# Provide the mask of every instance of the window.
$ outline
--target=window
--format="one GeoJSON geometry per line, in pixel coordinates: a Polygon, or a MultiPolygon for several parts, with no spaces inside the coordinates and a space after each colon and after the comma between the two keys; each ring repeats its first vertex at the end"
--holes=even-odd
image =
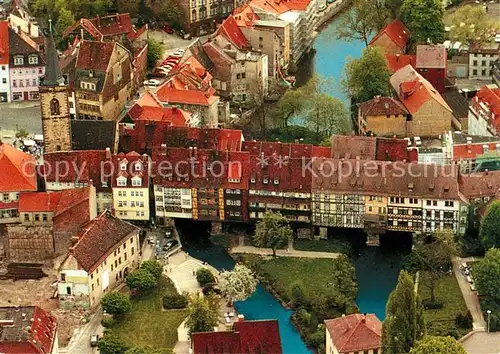
{"type": "Polygon", "coordinates": [[[35,214],[35,221],[40,221],[40,218],[39,214],[35,214]]]}
{"type": "Polygon", "coordinates": [[[32,80],[32,86],[36,87],[38,84],[38,82],[36,78],[35,78],[33,79],[32,80]]]}
{"type": "Polygon", "coordinates": [[[48,214],[43,214],[42,218],[43,222],[47,222],[47,218],[48,220],[47,215],[48,214]]]}
{"type": "Polygon", "coordinates": [[[124,177],[121,177],[117,178],[117,185],[120,186],[126,186],[127,182],[127,179],[124,177]]]}
{"type": "Polygon", "coordinates": [[[66,274],[65,273],[61,273],[61,281],[64,281],[62,282],[66,281],[66,274]]]}
{"type": "Polygon", "coordinates": [[[131,254],[134,255],[134,247],[132,247],[131,250],[131,254]]]}
{"type": "Polygon", "coordinates": [[[15,56],[14,59],[14,65],[22,65],[24,64],[24,60],[23,56],[15,56]]]}
{"type": "Polygon", "coordinates": [[[6,78],[2,78],[2,83],[5,84],[7,83],[7,79],[6,78]]]}
{"type": "Polygon", "coordinates": [[[474,60],[473,63],[474,66],[477,66],[478,65],[478,61],[476,60],[474,60]]]}
{"type": "Polygon", "coordinates": [[[427,206],[431,206],[431,200],[427,200],[426,203],[427,206]]]}
{"type": "Polygon", "coordinates": [[[26,222],[29,221],[29,214],[24,214],[24,219],[26,222]]]}
{"type": "Polygon", "coordinates": [[[138,162],[135,164],[135,171],[141,171],[142,169],[142,163],[138,162]]]}
{"type": "Polygon", "coordinates": [[[13,79],[12,81],[12,85],[13,87],[17,87],[17,80],[13,79]]]}
{"type": "Polygon", "coordinates": [[[38,56],[36,55],[30,55],[28,59],[29,64],[38,64],[38,56]]]}
{"type": "Polygon", "coordinates": [[[6,66],[2,65],[1,68],[2,71],[5,71],[6,70],[6,66]]]}
{"type": "Polygon", "coordinates": [[[59,101],[55,98],[50,101],[50,107],[51,115],[60,115],[60,106],[59,101]]]}
{"type": "Polygon", "coordinates": [[[141,178],[138,177],[134,177],[132,180],[132,185],[135,186],[140,186],[142,185],[142,181],[141,178]]]}

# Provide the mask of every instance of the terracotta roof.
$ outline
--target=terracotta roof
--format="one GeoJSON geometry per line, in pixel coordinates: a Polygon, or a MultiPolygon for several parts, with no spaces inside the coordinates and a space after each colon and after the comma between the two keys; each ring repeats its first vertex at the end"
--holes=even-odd
{"type": "Polygon", "coordinates": [[[364,314],[352,314],[354,315],[345,316],[335,319],[325,320],[325,324],[327,329],[330,334],[332,341],[339,353],[343,354],[344,353],[354,352],[372,349],[381,349],[382,322],[373,314],[362,315],[364,314]]]}
{"type": "Polygon", "coordinates": [[[249,27],[253,26],[254,22],[255,21],[260,19],[259,17],[250,6],[248,3],[241,6],[233,11],[233,16],[237,23],[239,27],[244,26],[249,27]]]}
{"type": "Polygon", "coordinates": [[[127,34],[134,31],[130,15],[127,13],[122,14],[118,14],[90,19],[90,20],[99,31],[105,36],[111,36],[119,34],[127,34]]]}
{"type": "Polygon", "coordinates": [[[490,122],[488,122],[498,130],[496,131],[500,131],[500,88],[492,88],[485,86],[478,91],[473,99],[473,105],[476,103],[481,102],[487,105],[491,115],[490,122]]]}
{"type": "Polygon", "coordinates": [[[442,45],[417,45],[416,54],[416,68],[425,68],[430,69],[432,68],[445,69],[447,64],[447,55],[446,48],[442,45]]]}
{"type": "Polygon", "coordinates": [[[60,198],[54,211],[54,216],[56,217],[64,213],[75,206],[81,203],[90,199],[90,187],[81,188],[65,189],[60,192],[60,198]]]}
{"type": "Polygon", "coordinates": [[[216,31],[216,35],[222,35],[239,49],[243,49],[247,47],[247,40],[243,33],[239,27],[233,16],[232,15],[225,19],[216,31]]]}
{"type": "Polygon", "coordinates": [[[245,321],[235,322],[233,326],[233,331],[193,333],[192,338],[193,352],[196,354],[218,354],[229,353],[248,354],[263,353],[282,354],[282,349],[281,342],[277,320],[262,320],[260,321],[245,321]]]}
{"type": "Polygon", "coordinates": [[[370,45],[374,43],[378,38],[384,34],[386,34],[399,48],[404,49],[411,35],[407,27],[398,19],[396,19],[385,27],[370,41],[370,45]]]}
{"type": "Polygon", "coordinates": [[[496,195],[500,190],[500,171],[488,171],[490,172],[485,172],[468,174],[460,176],[460,189],[464,196],[469,199],[473,198],[492,197],[496,195]]]}
{"type": "Polygon", "coordinates": [[[37,191],[37,181],[36,162],[35,158],[5,143],[0,143],[0,192],[10,192],[33,191],[37,191]]]}
{"type": "Polygon", "coordinates": [[[109,253],[115,249],[117,245],[123,242],[124,238],[135,232],[139,232],[139,228],[114,216],[106,210],[85,225],[83,229],[78,236],[78,241],[70,251],[80,265],[87,273],[91,273],[105,258],[109,253]]]}
{"type": "Polygon", "coordinates": [[[106,72],[115,46],[114,42],[83,41],[81,41],[76,66],[76,68],[106,72]]]}
{"type": "Polygon", "coordinates": [[[284,13],[290,11],[290,9],[287,5],[286,1],[260,0],[253,0],[249,2],[249,4],[252,8],[255,8],[275,15],[279,15],[284,13]]]}
{"type": "Polygon", "coordinates": [[[114,165],[112,183],[112,187],[117,187],[117,179],[119,176],[123,176],[127,178],[127,184],[123,188],[148,188],[150,179],[149,168],[149,156],[145,154],[142,156],[134,151],[133,151],[126,154],[122,153],[113,156],[112,160],[114,165]],[[134,186],[131,179],[135,177],[141,177],[141,186],[134,186]],[[122,162],[125,163],[126,168],[123,172],[120,167],[122,162]]]}
{"type": "Polygon", "coordinates": [[[436,89],[411,66],[407,65],[399,70],[391,76],[390,81],[393,88],[397,93],[401,101],[410,113],[413,114],[417,113],[424,104],[429,101],[432,100],[439,104],[448,111],[452,112],[451,109],[436,89]]]}
{"type": "Polygon", "coordinates": [[[19,200],[19,212],[53,212],[55,209],[61,197],[61,192],[26,192],[24,193],[20,193],[19,200]]]}
{"type": "Polygon", "coordinates": [[[163,107],[160,101],[158,100],[154,94],[149,91],[144,91],[144,95],[135,103],[141,106],[146,106],[155,107],[153,106],[159,107],[163,107]]]}
{"type": "Polygon", "coordinates": [[[133,105],[127,113],[127,116],[134,121],[140,120],[153,121],[170,122],[172,126],[184,127],[190,119],[191,114],[176,107],[163,107],[142,105],[142,106],[137,103],[133,105]]]}
{"type": "Polygon", "coordinates": [[[9,63],[9,32],[8,21],[0,21],[0,65],[8,65],[9,63]]]}
{"type": "Polygon", "coordinates": [[[376,150],[376,138],[372,137],[354,136],[333,135],[331,138],[332,146],[332,157],[339,158],[354,159],[352,158],[368,159],[370,160],[375,158],[376,150]]]}
{"type": "Polygon", "coordinates": [[[205,92],[196,90],[186,90],[173,88],[165,85],[160,87],[156,93],[161,102],[172,103],[177,103],[181,104],[194,105],[207,106],[219,98],[213,94],[206,94],[205,92]]]}
{"type": "Polygon", "coordinates": [[[377,96],[372,99],[368,101],[358,104],[359,109],[364,115],[371,116],[399,115],[407,115],[408,112],[401,102],[390,97],[383,97],[377,96]]]}
{"type": "Polygon", "coordinates": [[[414,55],[400,54],[393,54],[385,53],[384,55],[388,66],[392,73],[396,72],[397,71],[407,65],[411,65],[412,67],[416,67],[416,56],[414,55]]]}

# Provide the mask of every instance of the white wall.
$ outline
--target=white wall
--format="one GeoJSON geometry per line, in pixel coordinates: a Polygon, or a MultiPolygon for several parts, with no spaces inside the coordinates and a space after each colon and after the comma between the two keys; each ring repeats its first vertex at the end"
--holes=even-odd
{"type": "Polygon", "coordinates": [[[6,93],[6,96],[7,102],[11,102],[10,83],[9,65],[1,65],[0,68],[0,93],[6,93]]]}

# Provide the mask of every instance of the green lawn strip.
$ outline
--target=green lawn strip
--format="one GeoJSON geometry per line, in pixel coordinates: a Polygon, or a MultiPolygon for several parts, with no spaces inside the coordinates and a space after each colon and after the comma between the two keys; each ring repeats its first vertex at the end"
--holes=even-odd
{"type": "MultiPolygon", "coordinates": [[[[468,310],[455,276],[448,276],[444,275],[438,282],[435,291],[437,301],[442,302],[444,307],[440,309],[428,309],[424,310],[424,314],[427,324],[428,334],[437,335],[455,334],[459,336],[466,334],[469,330],[456,327],[455,322],[457,315],[462,314],[466,314],[468,310]]],[[[420,282],[419,287],[419,294],[423,300],[430,300],[430,290],[420,282]]],[[[421,276],[420,281],[424,281],[421,276]]]]}
{"type": "Polygon", "coordinates": [[[335,239],[323,240],[295,239],[293,243],[293,248],[296,250],[308,251],[319,252],[324,252],[339,253],[350,254],[351,250],[350,246],[347,242],[335,239]]]}
{"type": "Polygon", "coordinates": [[[187,315],[187,310],[173,310],[163,311],[162,306],[162,297],[169,292],[176,291],[172,283],[165,278],[155,290],[148,296],[137,299],[132,299],[132,308],[125,318],[113,326],[112,330],[125,341],[130,345],[140,347],[150,346],[154,348],[173,348],[177,342],[177,329],[187,315]]]}

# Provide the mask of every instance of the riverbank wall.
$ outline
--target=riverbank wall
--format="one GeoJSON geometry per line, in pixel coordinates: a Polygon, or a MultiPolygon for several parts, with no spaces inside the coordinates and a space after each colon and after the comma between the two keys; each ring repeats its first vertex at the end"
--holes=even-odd
{"type": "Polygon", "coordinates": [[[315,31],[319,32],[340,12],[347,8],[352,4],[352,0],[338,0],[333,3],[328,5],[327,9],[323,12],[323,16],[317,21],[315,31]]]}

